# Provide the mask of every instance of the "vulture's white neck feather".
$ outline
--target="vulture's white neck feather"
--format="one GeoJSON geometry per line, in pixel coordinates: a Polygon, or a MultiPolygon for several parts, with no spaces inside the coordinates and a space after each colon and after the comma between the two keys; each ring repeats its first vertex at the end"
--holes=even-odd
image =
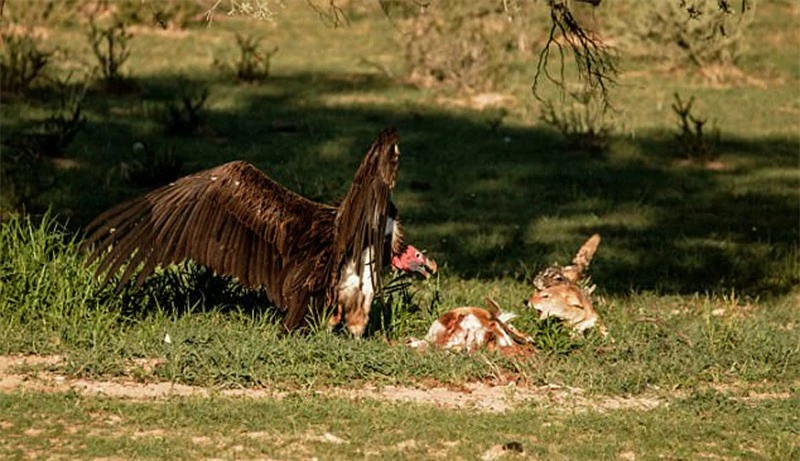
{"type": "Polygon", "coordinates": [[[359,275],[356,270],[356,261],[350,261],[342,270],[340,286],[340,291],[349,293],[357,290],[362,292],[366,296],[370,297],[373,293],[373,265],[374,267],[372,248],[367,248],[362,253],[363,272],[359,275]]]}
{"type": "Polygon", "coordinates": [[[385,231],[384,236],[386,237],[390,237],[393,235],[395,226],[395,220],[390,217],[387,217],[385,231]]]}

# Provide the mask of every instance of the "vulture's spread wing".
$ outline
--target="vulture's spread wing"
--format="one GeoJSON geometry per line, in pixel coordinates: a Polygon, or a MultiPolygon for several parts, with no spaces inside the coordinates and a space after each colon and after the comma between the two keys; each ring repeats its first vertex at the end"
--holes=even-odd
{"type": "Polygon", "coordinates": [[[107,273],[106,280],[127,265],[119,281],[120,287],[138,273],[136,280],[139,285],[159,266],[191,259],[214,270],[219,274],[237,277],[242,284],[251,287],[265,287],[273,303],[291,311],[300,309],[304,315],[310,296],[320,292],[324,295],[331,276],[333,229],[337,209],[310,201],[286,189],[249,164],[237,161],[182,178],[171,184],[119,205],[98,216],[87,228],[88,238],[84,245],[95,245],[89,261],[100,259],[98,274],[107,273]]]}
{"type": "Polygon", "coordinates": [[[398,136],[394,129],[386,129],[376,138],[362,162],[348,191],[338,209],[335,227],[334,270],[338,271],[347,262],[355,260],[358,273],[363,267],[362,252],[368,248],[372,249],[373,266],[378,275],[371,278],[375,290],[380,290],[381,275],[384,255],[383,248],[387,218],[390,207],[391,194],[396,182],[399,157],[398,136]]]}

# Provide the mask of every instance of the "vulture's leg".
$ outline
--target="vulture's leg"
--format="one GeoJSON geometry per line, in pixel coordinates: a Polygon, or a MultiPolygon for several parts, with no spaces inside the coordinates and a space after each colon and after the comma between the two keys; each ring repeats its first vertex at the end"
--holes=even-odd
{"type": "Polygon", "coordinates": [[[369,318],[369,313],[373,296],[371,294],[367,296],[359,292],[354,298],[356,302],[343,305],[345,311],[344,320],[349,331],[355,336],[359,337],[363,335],[369,318]]]}
{"type": "MultiPolygon", "coordinates": [[[[329,319],[327,326],[331,330],[341,323],[342,319],[342,309],[341,302],[334,307],[333,313],[329,319]]],[[[340,295],[341,298],[341,292],[340,295]]]]}

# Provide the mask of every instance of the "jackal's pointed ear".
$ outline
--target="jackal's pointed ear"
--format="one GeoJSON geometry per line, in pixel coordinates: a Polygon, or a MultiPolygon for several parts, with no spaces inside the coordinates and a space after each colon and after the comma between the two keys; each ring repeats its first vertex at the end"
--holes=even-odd
{"type": "Polygon", "coordinates": [[[581,247],[572,261],[572,263],[578,266],[582,272],[587,267],[588,267],[598,247],[601,240],[600,235],[596,233],[589,238],[581,247]]]}

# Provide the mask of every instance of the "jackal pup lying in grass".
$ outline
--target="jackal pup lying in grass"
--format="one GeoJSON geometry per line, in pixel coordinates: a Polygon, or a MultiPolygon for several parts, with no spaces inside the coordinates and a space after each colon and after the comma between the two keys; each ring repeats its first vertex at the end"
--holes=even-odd
{"type": "Polygon", "coordinates": [[[487,308],[469,307],[458,307],[447,312],[434,321],[424,339],[409,338],[407,345],[413,348],[425,350],[429,345],[446,349],[471,352],[484,347],[490,350],[494,350],[513,347],[524,347],[532,345],[532,338],[520,332],[509,323],[517,316],[509,312],[502,312],[497,304],[487,297],[487,308]]]}
{"type": "MultiPolygon", "coordinates": [[[[585,274],[600,242],[600,236],[596,233],[584,243],[569,266],[553,265],[538,273],[533,279],[534,293],[523,303],[538,310],[540,319],[555,317],[565,322],[578,336],[588,329],[598,326],[601,334],[606,335],[605,328],[599,324],[599,317],[591,301],[591,295],[596,288],[585,274]]],[[[503,312],[493,300],[487,298],[487,308],[469,307],[458,307],[447,312],[434,321],[424,339],[409,338],[407,343],[411,348],[424,349],[431,345],[446,349],[471,352],[484,347],[490,350],[533,346],[533,338],[515,329],[510,323],[517,315],[510,312],[503,312]]]]}
{"type": "Polygon", "coordinates": [[[526,306],[535,308],[539,313],[540,319],[544,319],[552,316],[561,319],[578,334],[582,334],[588,329],[598,326],[600,333],[605,336],[606,332],[605,328],[599,324],[599,318],[591,300],[591,295],[597,287],[592,283],[586,272],[600,242],[600,234],[593,234],[583,245],[573,259],[571,265],[565,266],[553,265],[538,273],[533,279],[534,291],[530,298],[524,302],[526,306]]]}

